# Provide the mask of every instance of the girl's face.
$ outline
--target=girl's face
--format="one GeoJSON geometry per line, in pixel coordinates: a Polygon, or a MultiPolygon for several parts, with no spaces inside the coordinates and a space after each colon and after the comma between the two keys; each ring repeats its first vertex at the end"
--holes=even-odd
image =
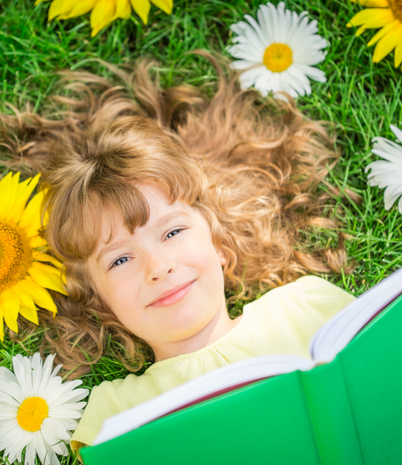
{"type": "Polygon", "coordinates": [[[102,220],[102,237],[88,262],[89,270],[98,292],[124,326],[134,334],[147,342],[154,351],[157,360],[196,350],[212,342],[211,337],[217,339],[227,332],[234,321],[230,320],[226,307],[222,266],[226,263],[223,254],[215,249],[208,223],[198,211],[184,203],[178,201],[171,205],[164,191],[157,185],[142,183],[137,186],[150,204],[150,218],[146,225],[135,230],[132,236],[124,226],[122,218],[114,211],[102,220]],[[113,225],[113,236],[110,243],[105,244],[110,232],[110,221],[113,225]]]}

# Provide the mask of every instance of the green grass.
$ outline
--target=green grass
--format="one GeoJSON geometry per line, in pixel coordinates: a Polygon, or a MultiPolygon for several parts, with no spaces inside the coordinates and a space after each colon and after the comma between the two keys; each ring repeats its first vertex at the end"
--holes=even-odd
{"type": "MultiPolygon", "coordinates": [[[[9,113],[13,111],[9,105],[22,109],[28,104],[38,112],[46,106],[46,99],[55,89],[58,70],[83,68],[107,76],[107,70],[97,62],[97,58],[116,64],[133,62],[139,56],[152,56],[159,61],[162,86],[170,86],[184,81],[196,85],[215,81],[216,77],[211,65],[206,60],[183,53],[199,48],[225,52],[225,48],[231,41],[230,25],[242,19],[244,14],[256,15],[260,2],[240,0],[221,1],[215,0],[176,0],[173,13],[169,16],[152,6],[148,26],[143,26],[138,17],[116,21],[94,39],[90,37],[89,15],[71,20],[47,23],[48,1],[34,8],[31,0],[2,0],[0,20],[0,110],[9,113]]],[[[318,19],[320,34],[330,42],[326,59],[318,66],[325,71],[328,81],[324,84],[312,82],[312,95],[298,99],[298,104],[311,118],[329,120],[335,124],[338,136],[337,144],[342,154],[341,161],[329,176],[329,180],[343,191],[348,188],[361,195],[363,201],[358,204],[340,195],[337,200],[343,207],[343,232],[354,237],[347,242],[348,255],[358,264],[353,275],[329,277],[332,282],[357,296],[402,265],[402,217],[395,206],[388,212],[384,210],[383,191],[367,185],[364,167],[376,158],[371,152],[373,136],[382,136],[394,140],[389,124],[399,125],[402,120],[401,93],[401,70],[393,67],[393,53],[378,64],[372,65],[373,48],[365,45],[375,32],[367,30],[361,37],[355,37],[353,29],[346,28],[346,22],[361,8],[347,0],[287,0],[287,7],[298,12],[308,10],[310,18],[318,19]]],[[[37,333],[23,340],[21,344],[7,338],[0,346],[0,365],[11,368],[11,359],[16,353],[31,354],[36,351],[42,337],[40,328],[37,333]]],[[[120,363],[110,358],[103,358],[82,381],[89,389],[103,380],[123,377],[128,373],[120,363]]],[[[337,238],[317,232],[311,238],[318,243],[337,238]]],[[[63,465],[78,463],[72,456],[60,460],[63,465]]],[[[242,305],[238,306],[233,311],[238,313],[242,305]]]]}

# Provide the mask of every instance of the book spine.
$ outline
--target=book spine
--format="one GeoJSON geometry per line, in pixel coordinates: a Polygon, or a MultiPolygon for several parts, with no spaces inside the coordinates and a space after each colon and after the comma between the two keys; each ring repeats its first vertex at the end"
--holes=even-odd
{"type": "Polygon", "coordinates": [[[303,390],[320,459],[322,465],[364,465],[363,456],[349,395],[341,363],[337,356],[332,363],[316,367],[313,371],[300,372],[300,383],[303,390]]]}

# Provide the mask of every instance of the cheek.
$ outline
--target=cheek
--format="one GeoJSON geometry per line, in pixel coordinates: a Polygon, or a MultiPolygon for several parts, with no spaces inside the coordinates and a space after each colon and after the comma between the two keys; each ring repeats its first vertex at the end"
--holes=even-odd
{"type": "Polygon", "coordinates": [[[196,246],[192,243],[191,247],[186,250],[185,255],[187,263],[209,274],[214,273],[222,267],[219,262],[219,258],[215,250],[211,244],[200,244],[196,246]]]}
{"type": "Polygon", "coordinates": [[[127,307],[129,303],[133,302],[136,291],[135,286],[132,281],[130,282],[125,278],[123,273],[116,273],[116,275],[109,278],[108,280],[98,283],[97,288],[101,297],[107,304],[112,312],[120,319],[124,316],[124,311],[127,307]]]}
{"type": "Polygon", "coordinates": [[[219,257],[216,251],[212,245],[208,245],[210,246],[201,250],[194,259],[198,261],[198,268],[202,270],[207,277],[209,281],[211,288],[220,290],[223,285],[223,272],[219,257]]]}

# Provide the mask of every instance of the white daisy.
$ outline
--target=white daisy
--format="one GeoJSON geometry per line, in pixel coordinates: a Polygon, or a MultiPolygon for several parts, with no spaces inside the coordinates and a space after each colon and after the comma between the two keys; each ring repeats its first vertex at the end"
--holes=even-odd
{"type": "Polygon", "coordinates": [[[13,365],[14,373],[4,367],[0,367],[0,451],[4,450],[5,456],[11,464],[16,460],[21,461],[22,450],[26,447],[25,460],[25,465],[34,465],[36,453],[43,464],[60,465],[56,454],[67,456],[68,452],[65,441],[69,441],[71,435],[69,431],[75,430],[78,420],[81,416],[86,402],[79,402],[89,394],[87,389],[74,389],[83,382],[79,380],[63,382],[61,376],[56,376],[62,366],[60,364],[52,371],[54,355],[49,355],[43,363],[39,353],[35,353],[33,357],[24,357],[20,355],[13,356],[13,365]]]}
{"type": "MultiPolygon", "coordinates": [[[[370,169],[371,171],[368,176],[368,181],[369,185],[381,188],[386,188],[384,194],[385,209],[389,210],[398,198],[400,197],[398,204],[399,212],[402,213],[402,146],[394,142],[388,140],[382,137],[377,137],[372,139],[374,143],[372,152],[387,161],[376,161],[369,164],[365,169],[366,174],[370,169]]],[[[402,131],[392,125],[390,127],[397,138],[398,142],[402,140],[402,131]]]]}
{"type": "Polygon", "coordinates": [[[238,70],[248,70],[240,75],[241,87],[245,89],[254,86],[265,97],[271,90],[276,98],[285,98],[280,95],[275,95],[276,92],[285,91],[293,97],[307,95],[311,93],[309,78],[322,82],[326,81],[325,72],[313,67],[322,61],[327,53],[320,50],[330,45],[327,41],[317,34],[317,21],[315,20],[309,23],[305,12],[298,14],[285,9],[285,5],[283,1],[276,7],[270,3],[260,6],[257,14],[258,22],[249,15],[244,15],[248,22],[241,21],[231,26],[231,30],[239,35],[233,39],[236,44],[228,48],[229,53],[240,60],[233,62],[233,66],[238,70]]]}

